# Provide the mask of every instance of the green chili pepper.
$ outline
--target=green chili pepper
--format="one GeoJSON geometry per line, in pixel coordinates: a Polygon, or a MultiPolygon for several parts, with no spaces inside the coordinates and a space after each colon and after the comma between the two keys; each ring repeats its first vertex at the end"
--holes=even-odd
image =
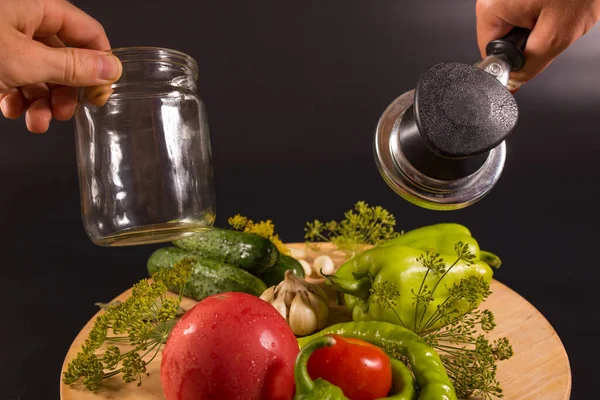
{"type": "Polygon", "coordinates": [[[295,400],[348,400],[340,388],[323,379],[319,378],[313,381],[310,377],[307,368],[308,359],[313,352],[319,348],[327,346],[333,346],[336,340],[330,336],[323,336],[315,339],[306,344],[301,350],[297,357],[296,361],[294,374],[296,387],[295,400]]]}
{"type": "Polygon", "coordinates": [[[466,283],[473,285],[489,285],[493,275],[491,265],[496,267],[501,264],[500,259],[492,253],[481,251],[477,242],[465,226],[447,223],[422,227],[406,233],[379,246],[363,252],[343,264],[334,275],[325,276],[336,290],[343,292],[346,305],[352,312],[352,316],[355,321],[367,320],[385,321],[401,325],[418,333],[443,326],[451,322],[450,317],[457,318],[477,306],[482,298],[473,298],[472,293],[482,293],[470,289],[465,285],[452,288],[466,278],[474,278],[466,283]]]}
{"type": "MultiPolygon", "coordinates": [[[[309,346],[314,347],[313,340],[331,334],[337,334],[347,337],[359,338],[382,348],[392,357],[406,356],[420,391],[417,400],[456,400],[457,398],[452,384],[437,352],[412,331],[391,323],[374,321],[361,321],[340,323],[330,326],[312,335],[298,339],[302,354],[304,348],[309,346]]],[[[301,382],[301,387],[306,387],[305,383],[301,382]]],[[[320,344],[327,343],[326,339],[320,344]]]]}
{"type": "Polygon", "coordinates": [[[379,400],[389,399],[394,400],[417,400],[417,393],[413,376],[410,370],[403,362],[391,357],[390,357],[392,372],[392,392],[393,394],[383,399],[376,399],[379,400]]]}

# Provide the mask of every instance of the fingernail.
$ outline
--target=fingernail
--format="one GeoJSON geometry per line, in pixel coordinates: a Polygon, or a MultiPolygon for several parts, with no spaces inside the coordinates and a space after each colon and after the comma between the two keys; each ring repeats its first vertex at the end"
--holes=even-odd
{"type": "Polygon", "coordinates": [[[109,85],[100,86],[90,87],[84,89],[84,95],[87,102],[97,107],[102,107],[107,101],[110,96],[114,92],[109,85]]]}
{"type": "Polygon", "coordinates": [[[510,79],[507,86],[508,90],[514,93],[520,89],[520,88],[523,84],[524,83],[516,80],[510,79]]]}
{"type": "Polygon", "coordinates": [[[109,81],[114,81],[118,79],[120,74],[121,67],[120,66],[120,61],[114,56],[110,55],[107,55],[99,57],[98,62],[98,69],[99,73],[98,78],[102,80],[109,81]]]}

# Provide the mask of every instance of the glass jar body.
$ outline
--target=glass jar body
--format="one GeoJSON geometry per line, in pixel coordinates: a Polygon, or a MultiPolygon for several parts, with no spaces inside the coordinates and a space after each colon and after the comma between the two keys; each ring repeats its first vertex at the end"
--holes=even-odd
{"type": "Polygon", "coordinates": [[[92,241],[100,246],[117,246],[156,243],[175,240],[212,227],[215,217],[215,199],[210,140],[206,112],[196,88],[197,70],[196,63],[187,55],[171,50],[155,48],[127,48],[112,51],[123,63],[123,76],[112,88],[113,92],[103,106],[99,107],[86,101],[84,92],[80,92],[80,101],[75,116],[75,127],[82,216],[85,230],[92,241]]]}

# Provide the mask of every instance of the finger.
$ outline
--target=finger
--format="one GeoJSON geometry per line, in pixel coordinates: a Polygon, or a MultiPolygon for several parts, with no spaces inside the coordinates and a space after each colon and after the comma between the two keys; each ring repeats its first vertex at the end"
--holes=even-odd
{"type": "Polygon", "coordinates": [[[21,92],[29,105],[26,112],[26,125],[29,130],[34,133],[44,133],[48,130],[50,121],[52,117],[49,100],[50,94],[50,90],[46,84],[42,83],[38,83],[25,86],[21,88],[21,92]]]}
{"type": "Polygon", "coordinates": [[[67,46],[105,51],[110,49],[110,44],[103,27],[99,22],[72,4],[63,0],[47,2],[44,19],[35,33],[35,37],[46,37],[54,35],[67,46]]]}
{"type": "Polygon", "coordinates": [[[32,84],[26,85],[20,88],[23,95],[26,100],[30,103],[41,98],[49,98],[50,94],[50,91],[47,85],[43,83],[32,84]]]}
{"type": "Polygon", "coordinates": [[[477,1],[476,6],[476,20],[477,40],[482,59],[486,57],[486,47],[489,42],[500,38],[507,34],[513,27],[513,25],[504,20],[502,17],[505,13],[503,9],[493,5],[491,1],[477,1]]]}
{"type": "Polygon", "coordinates": [[[5,117],[11,119],[18,119],[22,115],[26,108],[26,101],[21,92],[17,90],[11,93],[0,95],[0,109],[5,117]]]}
{"type": "Polygon", "coordinates": [[[554,59],[567,49],[572,43],[584,33],[584,28],[581,27],[578,20],[573,21],[567,16],[551,9],[545,9],[540,15],[539,19],[532,31],[527,42],[524,52],[526,61],[523,69],[510,75],[512,80],[523,83],[531,80],[548,67],[554,59]]]}
{"type": "MultiPolygon", "coordinates": [[[[72,118],[76,107],[77,99],[77,91],[66,86],[57,86],[53,84],[48,84],[52,91],[51,102],[53,117],[59,120],[67,120],[72,118]],[[55,92],[55,86],[57,89],[55,92]]],[[[99,107],[103,106],[112,92],[110,85],[86,88],[85,92],[86,98],[90,103],[99,107]]],[[[40,40],[43,43],[50,47],[61,48],[65,47],[64,43],[54,35],[40,40]]]]}
{"type": "Polygon", "coordinates": [[[52,115],[48,98],[41,98],[32,102],[26,112],[26,116],[25,118],[27,129],[33,133],[37,133],[39,134],[47,132],[52,116],[52,115]]]}
{"type": "Polygon", "coordinates": [[[54,48],[48,47],[41,43],[23,38],[15,45],[20,47],[20,57],[11,60],[4,65],[7,80],[14,88],[38,82],[44,82],[68,86],[92,86],[109,84],[118,80],[122,73],[122,66],[118,58],[108,53],[95,50],[67,48],[54,48]]]}
{"type": "MultiPolygon", "coordinates": [[[[49,47],[58,48],[63,48],[68,47],[55,35],[51,35],[51,36],[35,39],[49,47]]],[[[51,104],[53,115],[56,118],[54,115],[55,111],[54,109],[55,105],[55,97],[56,95],[54,89],[57,88],[62,88],[66,86],[63,86],[51,83],[47,84],[51,92],[51,104]]],[[[68,103],[64,98],[72,97],[72,92],[75,92],[75,98],[76,96],[76,89],[70,89],[66,91],[69,93],[66,97],[61,94],[62,90],[59,90],[58,93],[59,101],[58,99],[59,109],[63,104],[68,103]]],[[[63,115],[64,113],[59,110],[57,115],[63,115]]],[[[65,119],[69,119],[69,117],[65,119]]]]}
{"type": "Polygon", "coordinates": [[[59,121],[67,121],[73,117],[77,104],[77,89],[72,87],[64,86],[57,86],[51,90],[51,106],[52,116],[59,121]]]}

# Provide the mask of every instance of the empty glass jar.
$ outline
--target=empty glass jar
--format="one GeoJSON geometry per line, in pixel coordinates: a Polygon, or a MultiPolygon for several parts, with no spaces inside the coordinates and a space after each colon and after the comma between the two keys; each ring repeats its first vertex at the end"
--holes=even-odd
{"type": "Polygon", "coordinates": [[[215,218],[215,197],[209,132],[204,105],[198,94],[196,82],[198,73],[197,64],[190,56],[170,49],[137,47],[112,50],[124,65],[121,80],[112,85],[113,92],[103,106],[99,107],[86,100],[84,91],[80,91],[80,101],[75,116],[75,128],[82,214],[85,230],[95,244],[103,246],[120,246],[166,242],[187,236],[211,227],[215,218]]]}

